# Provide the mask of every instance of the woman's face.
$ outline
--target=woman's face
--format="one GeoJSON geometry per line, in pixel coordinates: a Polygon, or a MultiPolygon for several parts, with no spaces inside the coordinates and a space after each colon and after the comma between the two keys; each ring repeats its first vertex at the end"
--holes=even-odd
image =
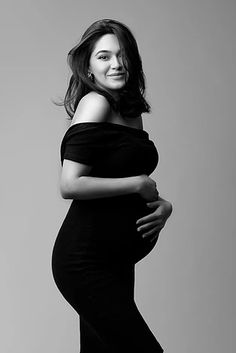
{"type": "Polygon", "coordinates": [[[123,65],[119,42],[117,38],[114,34],[105,34],[97,41],[93,50],[91,54],[89,65],[89,70],[94,76],[94,82],[100,87],[109,90],[113,91],[118,90],[124,87],[127,81],[128,74],[123,65]]]}

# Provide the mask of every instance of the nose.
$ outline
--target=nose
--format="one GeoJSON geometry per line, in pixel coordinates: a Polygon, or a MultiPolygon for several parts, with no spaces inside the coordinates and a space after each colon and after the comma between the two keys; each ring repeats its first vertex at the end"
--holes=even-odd
{"type": "Polygon", "coordinates": [[[111,68],[115,69],[123,67],[122,66],[121,58],[116,57],[118,56],[113,56],[111,63],[111,68]]]}

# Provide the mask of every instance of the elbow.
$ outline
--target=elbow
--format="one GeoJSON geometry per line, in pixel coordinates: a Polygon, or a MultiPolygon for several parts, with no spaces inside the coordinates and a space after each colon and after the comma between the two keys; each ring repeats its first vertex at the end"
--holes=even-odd
{"type": "Polygon", "coordinates": [[[73,199],[73,194],[72,189],[70,183],[65,183],[65,182],[60,184],[60,194],[63,199],[73,199]]]}
{"type": "Polygon", "coordinates": [[[63,199],[71,199],[72,198],[69,192],[64,188],[60,187],[60,194],[63,199]]]}
{"type": "Polygon", "coordinates": [[[65,199],[78,199],[83,198],[83,187],[84,189],[83,182],[81,185],[81,179],[83,179],[83,177],[80,177],[76,179],[62,180],[60,184],[60,193],[62,198],[65,199]]]}
{"type": "Polygon", "coordinates": [[[60,193],[62,198],[65,199],[72,199],[72,197],[67,193],[63,191],[64,192],[61,191],[60,193]]]}

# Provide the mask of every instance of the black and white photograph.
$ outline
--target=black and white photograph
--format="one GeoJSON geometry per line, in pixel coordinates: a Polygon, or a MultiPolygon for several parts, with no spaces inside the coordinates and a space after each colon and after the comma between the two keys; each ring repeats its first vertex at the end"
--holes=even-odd
{"type": "Polygon", "coordinates": [[[1,2],[0,24],[1,48],[0,66],[1,76],[1,244],[0,248],[1,272],[1,329],[0,352],[5,353],[218,353],[234,353],[236,345],[236,282],[235,278],[236,260],[236,164],[235,160],[236,142],[236,66],[236,2],[232,0],[178,0],[62,1],[10,0],[1,2]]]}

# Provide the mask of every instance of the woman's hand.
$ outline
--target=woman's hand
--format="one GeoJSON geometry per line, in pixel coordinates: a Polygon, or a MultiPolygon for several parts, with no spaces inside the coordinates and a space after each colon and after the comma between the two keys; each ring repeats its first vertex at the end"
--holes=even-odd
{"type": "Polygon", "coordinates": [[[154,211],[144,217],[139,219],[136,223],[138,228],[136,229],[140,232],[142,232],[142,237],[145,238],[149,238],[151,242],[157,239],[162,228],[164,227],[167,220],[171,214],[173,209],[171,203],[159,197],[157,201],[155,201],[147,203],[147,206],[154,211]]]}
{"type": "Polygon", "coordinates": [[[157,200],[158,200],[158,193],[156,185],[156,183],[153,179],[146,175],[141,175],[139,185],[138,192],[142,198],[146,200],[147,202],[151,202],[157,200]]]}

